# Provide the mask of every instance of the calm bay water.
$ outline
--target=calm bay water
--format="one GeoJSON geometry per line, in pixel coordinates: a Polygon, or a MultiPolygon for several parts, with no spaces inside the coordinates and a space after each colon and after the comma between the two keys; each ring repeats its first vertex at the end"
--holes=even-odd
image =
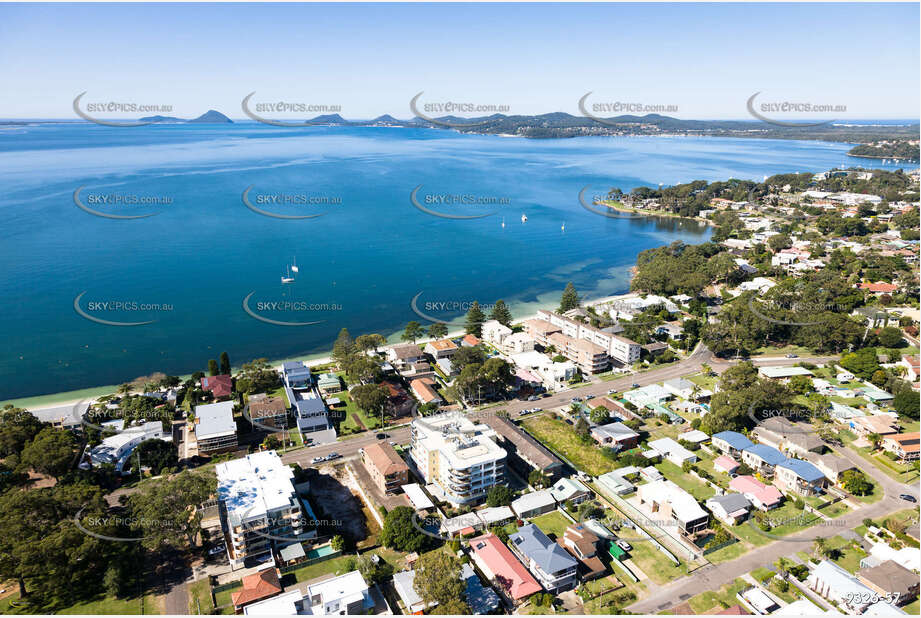
{"type": "Polygon", "coordinates": [[[760,180],[764,175],[868,163],[846,157],[847,144],[704,138],[584,138],[564,140],[532,140],[463,135],[440,130],[318,127],[294,130],[244,123],[233,125],[164,126],[116,128],[77,124],[54,124],[0,130],[0,293],[6,304],[0,326],[0,400],[120,382],[157,371],[185,374],[202,368],[226,349],[235,365],[256,357],[285,358],[328,350],[339,329],[392,335],[413,318],[427,325],[410,307],[448,322],[460,319],[469,300],[489,304],[502,297],[518,316],[555,302],[568,280],[590,298],[627,291],[630,269],[640,251],[676,240],[703,242],[711,231],[695,222],[650,218],[610,220],[585,211],[578,202],[579,190],[591,183],[590,196],[610,189],[735,177],[760,180]],[[115,206],[99,203],[100,194],[169,198],[170,204],[115,206]],[[491,217],[452,221],[426,214],[412,206],[409,193],[420,184],[419,202],[440,212],[467,215],[495,212],[491,217]],[[258,215],[245,206],[240,196],[251,185],[250,203],[277,214],[324,214],[318,218],[290,221],[258,215]],[[75,206],[73,193],[80,186],[82,203],[100,212],[120,214],[158,213],[145,219],[115,220],[91,215],[75,206]],[[271,194],[327,199],[325,204],[279,206],[264,198],[271,194]],[[278,321],[320,323],[295,327],[263,323],[244,311],[243,298],[255,314],[278,321]],[[431,195],[492,203],[462,206],[424,201],[431,195]],[[81,316],[73,305],[92,317],[115,322],[154,322],[139,326],[107,326],[81,316]],[[295,283],[283,285],[280,278],[296,258],[295,283]],[[287,311],[274,309],[281,302],[295,303],[287,311]],[[132,310],[111,310],[116,301],[132,310]]]}

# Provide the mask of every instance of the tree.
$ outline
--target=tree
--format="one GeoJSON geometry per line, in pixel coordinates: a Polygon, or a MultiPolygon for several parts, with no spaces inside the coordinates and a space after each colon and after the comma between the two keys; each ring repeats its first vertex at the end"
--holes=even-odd
{"type": "Polygon", "coordinates": [[[486,317],[479,304],[477,301],[473,301],[466,315],[465,328],[465,332],[468,334],[472,334],[478,337],[482,336],[482,324],[486,321],[486,317]]]}
{"type": "Polygon", "coordinates": [[[266,450],[276,450],[282,446],[281,440],[274,434],[270,434],[265,437],[262,443],[262,447],[266,450]]]}
{"type": "Polygon", "coordinates": [[[528,478],[528,484],[533,487],[540,489],[548,487],[551,485],[551,480],[549,476],[542,471],[537,469],[530,471],[528,478]]]}
{"type": "Polygon", "coordinates": [[[867,439],[872,445],[874,450],[879,448],[879,447],[882,442],[882,438],[881,434],[874,432],[867,435],[867,439]]]}
{"type": "Polygon", "coordinates": [[[12,455],[21,453],[27,443],[32,440],[41,432],[45,425],[29,412],[24,409],[7,404],[0,411],[0,457],[4,458],[12,455]]]}
{"type": "Polygon", "coordinates": [[[915,420],[919,419],[919,406],[921,406],[921,399],[918,392],[910,388],[907,388],[894,393],[893,406],[899,415],[915,420]]]}
{"type": "Polygon", "coordinates": [[[775,252],[792,247],[792,242],[790,237],[785,234],[777,234],[772,236],[768,240],[768,245],[773,252],[775,252]]]}
{"type": "Polygon", "coordinates": [[[486,356],[485,352],[481,346],[461,346],[454,354],[451,359],[453,367],[460,373],[469,364],[483,364],[486,360],[486,356]]]}
{"type": "Polygon", "coordinates": [[[355,342],[346,328],[342,328],[339,333],[333,347],[331,358],[341,366],[348,363],[352,358],[356,352],[356,347],[355,342]]]}
{"type": "Polygon", "coordinates": [[[383,560],[375,561],[370,554],[363,554],[356,559],[354,568],[359,571],[366,583],[372,584],[377,584],[393,575],[393,568],[390,564],[383,560]]]}
{"type": "Polygon", "coordinates": [[[585,444],[591,444],[592,439],[588,422],[580,415],[574,426],[574,431],[578,438],[585,444]]]}
{"type": "Polygon", "coordinates": [[[402,341],[411,341],[414,345],[416,340],[422,337],[425,333],[424,329],[418,321],[410,321],[407,325],[401,337],[402,341]]]}
{"type": "Polygon", "coordinates": [[[870,379],[874,373],[880,368],[875,348],[862,348],[854,352],[843,355],[840,362],[840,365],[855,375],[866,380],[870,379]]]}
{"type": "Polygon", "coordinates": [[[868,480],[863,472],[855,469],[844,471],[841,476],[841,484],[844,489],[853,495],[862,496],[869,495],[873,490],[873,484],[868,480]]]}
{"type": "Polygon", "coordinates": [[[820,537],[816,537],[813,542],[813,554],[824,558],[828,557],[830,553],[830,549],[825,538],[820,537]]]}
{"type": "Polygon", "coordinates": [[[363,410],[371,414],[381,414],[383,423],[383,414],[389,399],[389,392],[387,388],[381,384],[363,384],[353,387],[350,392],[350,395],[357,406],[363,410]]]}
{"type": "Polygon", "coordinates": [[[228,353],[225,351],[220,354],[220,373],[223,375],[230,375],[231,371],[231,365],[228,353]]]}
{"type": "Polygon", "coordinates": [[[580,299],[576,290],[572,282],[568,282],[561,296],[560,305],[558,311],[562,313],[579,307],[580,303],[580,299]]]}
{"type": "Polygon", "coordinates": [[[370,333],[372,334],[361,335],[355,339],[355,344],[360,351],[365,352],[372,350],[376,353],[379,347],[386,343],[385,337],[376,333],[370,333]]]}
{"type": "Polygon", "coordinates": [[[421,530],[418,523],[414,520],[415,512],[410,506],[398,506],[387,513],[384,519],[384,525],[380,537],[380,542],[385,546],[405,552],[420,552],[429,545],[430,537],[421,530]]]}
{"type": "Polygon", "coordinates": [[[69,431],[57,430],[49,427],[44,429],[31,441],[23,449],[20,459],[21,463],[40,473],[48,475],[58,479],[66,473],[74,465],[76,451],[78,444],[73,434],[69,431]]]}
{"type": "Polygon", "coordinates": [[[378,382],[383,378],[383,373],[378,358],[364,355],[361,355],[354,358],[346,367],[346,373],[352,381],[359,381],[363,383],[378,382]]]}
{"type": "Polygon", "coordinates": [[[789,569],[792,564],[790,560],[784,557],[780,557],[774,564],[777,569],[778,574],[780,575],[782,579],[786,579],[789,569]]]}
{"type": "Polygon", "coordinates": [[[510,487],[503,485],[494,485],[487,490],[486,499],[486,503],[488,507],[492,507],[507,506],[511,503],[515,496],[515,492],[510,487]]]}
{"type": "MultiPolygon", "coordinates": [[[[461,564],[459,560],[454,554],[443,551],[434,551],[422,555],[414,565],[415,575],[413,586],[416,592],[426,604],[439,604],[444,612],[444,606],[451,606],[457,601],[466,602],[466,586],[464,581],[461,577],[461,564]]],[[[461,613],[468,614],[469,610],[461,613]]]]}
{"type": "Polygon", "coordinates": [[[341,551],[345,544],[343,536],[337,534],[332,537],[330,541],[331,548],[335,551],[341,551]]]}
{"type": "Polygon", "coordinates": [[[880,330],[877,336],[880,345],[887,348],[900,348],[903,344],[903,336],[900,329],[892,326],[886,326],[880,330]]]}
{"type": "Polygon", "coordinates": [[[446,324],[441,322],[437,322],[430,325],[428,331],[429,336],[434,339],[440,339],[448,335],[448,328],[446,324]]]}
{"type": "Polygon", "coordinates": [[[501,300],[497,300],[490,314],[490,319],[495,320],[506,326],[510,326],[512,321],[512,314],[504,301],[500,299],[501,300]]]}
{"type": "Polygon", "coordinates": [[[208,371],[210,376],[214,376],[219,375],[219,368],[218,363],[216,359],[210,359],[208,362],[208,371]]]}
{"type": "Polygon", "coordinates": [[[158,482],[140,486],[140,490],[128,497],[128,505],[136,521],[138,521],[144,537],[143,545],[151,550],[166,544],[177,548],[195,548],[203,514],[199,506],[216,492],[216,478],[212,475],[206,475],[186,470],[171,478],[163,479],[158,482]]]}
{"type": "Polygon", "coordinates": [[[599,405],[592,410],[590,414],[590,419],[594,424],[600,425],[607,424],[610,420],[610,412],[606,407],[599,405]]]}
{"type": "Polygon", "coordinates": [[[149,467],[153,476],[159,475],[165,470],[178,466],[178,459],[177,448],[172,442],[156,439],[152,439],[144,441],[137,445],[129,460],[131,474],[137,474],[137,463],[139,459],[143,467],[149,467]]]}
{"type": "Polygon", "coordinates": [[[236,380],[235,387],[235,391],[249,394],[269,392],[277,388],[281,385],[281,379],[279,374],[271,365],[266,358],[259,358],[247,363],[243,363],[239,376],[236,380]]]}

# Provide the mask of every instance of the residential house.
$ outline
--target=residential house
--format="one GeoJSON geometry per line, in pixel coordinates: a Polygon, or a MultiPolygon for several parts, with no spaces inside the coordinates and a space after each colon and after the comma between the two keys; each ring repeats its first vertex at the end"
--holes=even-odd
{"type": "Polygon", "coordinates": [[[761,444],[755,444],[742,450],[742,461],[751,468],[768,476],[773,475],[775,466],[786,461],[786,457],[780,451],[773,447],[761,444]]]}
{"type": "Polygon", "coordinates": [[[519,519],[529,519],[556,509],[556,502],[550,490],[545,489],[527,493],[518,498],[511,503],[511,507],[519,519]]]}
{"type": "Polygon", "coordinates": [[[859,581],[873,590],[877,595],[895,600],[895,605],[903,605],[909,603],[919,595],[919,575],[890,559],[876,566],[861,569],[856,573],[859,581]]]}
{"type": "Polygon", "coordinates": [[[498,348],[502,347],[504,339],[512,334],[512,329],[496,320],[488,320],[483,323],[481,331],[483,340],[488,343],[498,348]]]}
{"type": "Polygon", "coordinates": [[[509,545],[513,552],[517,554],[528,567],[531,572],[546,590],[552,594],[571,589],[578,581],[578,561],[558,544],[550,539],[535,524],[529,524],[522,527],[515,533],[509,536],[509,545]]]}
{"type": "Polygon", "coordinates": [[[775,466],[773,484],[783,491],[791,491],[803,495],[815,495],[822,492],[827,483],[825,475],[815,466],[807,461],[789,458],[775,466]]]}
{"type": "Polygon", "coordinates": [[[498,507],[487,507],[476,511],[477,516],[479,517],[485,527],[490,527],[494,525],[502,525],[514,521],[516,517],[510,506],[500,506],[498,507]]]}
{"type": "Polygon", "coordinates": [[[906,377],[909,381],[914,382],[918,381],[921,374],[921,368],[919,368],[919,355],[903,355],[899,365],[903,366],[906,370],[906,377]]]}
{"type": "Polygon", "coordinates": [[[871,282],[865,282],[858,285],[859,289],[866,291],[876,296],[880,296],[884,294],[888,294],[890,295],[898,291],[898,285],[889,283],[881,282],[869,283],[871,282]]]}
{"type": "Polygon", "coordinates": [[[811,376],[814,374],[811,371],[803,367],[795,366],[758,366],[758,372],[761,377],[785,381],[794,376],[811,376]]]}
{"type": "Polygon", "coordinates": [[[840,607],[858,614],[862,612],[870,603],[875,594],[873,590],[859,581],[856,577],[835,563],[827,560],[823,560],[813,568],[806,581],[809,588],[827,599],[834,601],[840,607]]]}
{"type": "Polygon", "coordinates": [[[696,455],[671,438],[666,437],[655,440],[649,441],[648,446],[653,450],[657,452],[664,458],[678,466],[682,466],[684,462],[694,463],[698,459],[696,455]]]}
{"type": "Polygon", "coordinates": [[[731,475],[741,466],[737,461],[730,457],[725,455],[721,455],[714,459],[713,465],[715,469],[731,475]]]}
{"type": "Polygon", "coordinates": [[[630,449],[637,445],[639,434],[623,423],[621,422],[614,422],[603,425],[596,425],[590,429],[593,439],[603,446],[615,446],[620,449],[630,449]]]}
{"type": "Polygon", "coordinates": [[[832,484],[838,484],[842,473],[856,467],[848,460],[832,454],[827,454],[821,455],[813,453],[809,453],[806,460],[820,470],[832,484]]]}
{"type": "Polygon", "coordinates": [[[741,455],[742,451],[753,446],[753,442],[748,438],[742,434],[732,431],[724,431],[712,435],[711,445],[721,453],[737,457],[741,455]]]}
{"type": "Polygon", "coordinates": [[[676,378],[663,381],[663,388],[670,393],[675,396],[685,400],[698,399],[704,398],[712,395],[712,392],[702,389],[692,382],[683,378],[676,378]]]}
{"type": "Polygon", "coordinates": [[[856,431],[859,436],[865,438],[874,433],[878,434],[884,438],[899,433],[899,425],[897,417],[881,414],[855,418],[851,419],[847,424],[856,431]]]}
{"type": "Polygon", "coordinates": [[[602,576],[607,570],[598,554],[601,539],[582,523],[570,525],[565,531],[562,541],[563,546],[580,562],[579,575],[584,582],[602,576]]]}
{"type": "Polygon", "coordinates": [[[771,485],[766,485],[750,475],[743,475],[732,478],[729,485],[732,490],[740,493],[744,496],[757,508],[763,511],[767,511],[780,506],[783,500],[783,496],[777,488],[771,485]]]}
{"type": "Polygon", "coordinates": [[[89,403],[79,403],[74,405],[57,406],[48,408],[29,410],[29,413],[41,422],[50,424],[53,428],[74,431],[82,430],[83,418],[89,409],[89,403]]]}
{"type": "Polygon", "coordinates": [[[671,398],[672,394],[660,385],[656,384],[650,384],[650,385],[628,391],[623,394],[623,398],[639,408],[643,408],[651,404],[658,404],[671,398]]]}
{"type": "Polygon", "coordinates": [[[320,393],[327,395],[340,392],[343,390],[342,383],[339,377],[333,373],[327,372],[318,376],[317,381],[317,387],[320,393]]]}
{"type": "Polygon", "coordinates": [[[273,565],[255,573],[242,577],[242,587],[231,594],[231,600],[236,614],[241,614],[245,606],[276,596],[283,591],[277,571],[273,565]]]}
{"type": "Polygon", "coordinates": [[[309,614],[310,609],[308,605],[304,603],[303,593],[299,589],[294,589],[288,592],[247,604],[243,608],[243,614],[257,616],[282,616],[304,614],[309,614]]]}
{"type": "Polygon", "coordinates": [[[638,486],[637,493],[641,505],[645,506],[648,511],[658,518],[667,518],[674,522],[680,532],[690,535],[708,528],[709,517],[692,496],[668,479],[653,482],[638,486]]]}
{"type": "Polygon", "coordinates": [[[756,427],[752,431],[752,435],[763,444],[804,457],[810,453],[821,453],[825,445],[811,427],[801,423],[794,423],[785,418],[777,416],[765,419],[756,427]]]}
{"type": "Polygon", "coordinates": [[[401,487],[409,483],[409,470],[407,465],[391,445],[382,441],[363,448],[360,452],[362,463],[376,486],[386,494],[394,493],[401,487]]]}
{"type": "Polygon", "coordinates": [[[411,615],[422,615],[425,610],[436,605],[436,602],[425,603],[414,587],[415,574],[415,570],[407,570],[394,573],[392,578],[394,590],[405,608],[404,614],[411,615]]]}
{"type": "Polygon", "coordinates": [[[636,489],[635,485],[624,477],[619,469],[601,475],[597,478],[597,482],[602,492],[617,496],[622,496],[631,493],[636,489]]]}
{"type": "Polygon", "coordinates": [[[89,455],[92,465],[99,466],[106,464],[113,464],[118,473],[127,474],[126,464],[130,470],[130,458],[136,447],[143,442],[149,440],[161,440],[165,442],[172,442],[172,436],[171,432],[163,430],[162,421],[150,421],[137,426],[129,427],[120,431],[114,435],[103,438],[99,444],[90,450],[89,455]]]}
{"type": "Polygon", "coordinates": [[[699,445],[711,439],[709,438],[711,437],[701,430],[692,429],[677,436],[678,443],[685,442],[699,445]]]}
{"type": "Polygon", "coordinates": [[[572,504],[579,504],[589,499],[593,496],[592,492],[584,485],[576,479],[568,478],[560,478],[549,490],[554,500],[559,504],[571,503],[572,504]]]}
{"type": "Polygon", "coordinates": [[[427,377],[425,378],[418,378],[410,381],[409,385],[410,389],[419,401],[423,404],[437,403],[438,405],[444,401],[434,388],[436,383],[432,378],[427,377]]]}
{"type": "Polygon", "coordinates": [[[284,400],[280,397],[269,397],[264,394],[256,394],[249,397],[248,402],[248,415],[254,425],[263,427],[276,428],[287,428],[288,410],[284,400]]]}
{"type": "Polygon", "coordinates": [[[535,340],[528,334],[524,332],[516,332],[504,338],[502,345],[500,349],[505,353],[509,355],[532,351],[535,349],[535,340]]]}
{"type": "Polygon", "coordinates": [[[735,525],[747,519],[751,506],[750,502],[742,493],[728,493],[730,494],[716,495],[707,500],[705,504],[714,516],[718,519],[729,525],[735,525]]]}
{"type": "Polygon", "coordinates": [[[237,445],[237,427],[233,415],[233,402],[228,401],[195,406],[194,432],[196,436],[197,446],[199,453],[208,455],[235,449],[237,445]]]}
{"type": "Polygon", "coordinates": [[[425,359],[424,354],[420,348],[414,344],[406,343],[408,344],[398,344],[391,347],[388,352],[388,357],[392,364],[401,372],[410,368],[412,364],[421,362],[425,359]]]}
{"type": "Polygon", "coordinates": [[[491,533],[470,540],[469,545],[472,560],[479,569],[511,602],[517,605],[533,594],[541,591],[541,586],[509,549],[498,537],[491,533]]]}
{"type": "Polygon", "coordinates": [[[436,359],[449,358],[457,351],[458,347],[452,340],[448,339],[433,341],[427,343],[424,348],[424,352],[430,355],[436,359]]]}
{"type": "Polygon", "coordinates": [[[303,362],[297,361],[285,361],[282,366],[282,372],[285,385],[292,388],[307,387],[311,382],[312,377],[309,368],[303,362]]]}
{"type": "Polygon", "coordinates": [[[231,376],[227,375],[218,375],[214,376],[203,376],[200,380],[202,390],[211,392],[215,400],[220,400],[230,398],[233,391],[233,382],[231,376]]]}
{"type": "Polygon", "coordinates": [[[909,432],[885,436],[882,442],[883,449],[894,454],[902,461],[910,461],[919,459],[919,454],[921,454],[921,433],[917,432],[909,432]]]}
{"type": "Polygon", "coordinates": [[[369,613],[376,605],[369,588],[359,571],[353,571],[315,584],[308,585],[305,600],[309,600],[311,607],[311,613],[316,616],[323,615],[359,615],[369,613]]]}
{"type": "Polygon", "coordinates": [[[480,344],[479,338],[472,334],[466,334],[461,340],[461,347],[474,347],[480,344]]]}

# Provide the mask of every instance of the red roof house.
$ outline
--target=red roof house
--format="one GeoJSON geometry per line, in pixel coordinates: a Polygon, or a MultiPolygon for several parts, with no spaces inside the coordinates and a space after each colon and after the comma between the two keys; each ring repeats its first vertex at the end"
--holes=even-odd
{"type": "Polygon", "coordinates": [[[206,376],[201,378],[201,386],[203,390],[211,392],[215,399],[226,398],[231,396],[233,389],[232,378],[228,375],[218,375],[214,376],[206,376]]]}
{"type": "Polygon", "coordinates": [[[242,588],[231,595],[232,602],[237,613],[241,613],[243,606],[280,594],[282,589],[276,569],[268,568],[261,571],[242,577],[242,588]]]}
{"type": "Polygon", "coordinates": [[[498,585],[512,601],[518,602],[535,593],[541,591],[541,587],[527,569],[501,541],[498,537],[490,533],[470,540],[470,546],[474,562],[489,579],[498,585]]]}
{"type": "Polygon", "coordinates": [[[868,291],[875,294],[881,294],[885,293],[890,294],[898,290],[898,285],[883,282],[869,283],[860,283],[860,289],[868,291]]]}

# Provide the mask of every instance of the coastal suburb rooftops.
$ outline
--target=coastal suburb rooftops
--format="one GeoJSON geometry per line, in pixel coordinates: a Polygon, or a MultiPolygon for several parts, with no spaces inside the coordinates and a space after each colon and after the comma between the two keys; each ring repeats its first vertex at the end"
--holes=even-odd
{"type": "Polygon", "coordinates": [[[224,504],[229,522],[233,525],[255,518],[264,517],[271,511],[297,504],[296,495],[293,485],[293,470],[283,462],[274,450],[259,452],[218,464],[215,468],[218,483],[217,487],[218,497],[224,504]]]}
{"type": "Polygon", "coordinates": [[[233,418],[233,401],[225,401],[216,403],[200,405],[195,407],[195,434],[199,440],[206,438],[219,437],[235,434],[238,429],[233,418]]]}
{"type": "Polygon", "coordinates": [[[476,563],[488,578],[494,581],[514,600],[520,600],[534,593],[541,591],[541,587],[525,567],[503,543],[495,535],[490,533],[470,540],[470,549],[476,563]]]}

